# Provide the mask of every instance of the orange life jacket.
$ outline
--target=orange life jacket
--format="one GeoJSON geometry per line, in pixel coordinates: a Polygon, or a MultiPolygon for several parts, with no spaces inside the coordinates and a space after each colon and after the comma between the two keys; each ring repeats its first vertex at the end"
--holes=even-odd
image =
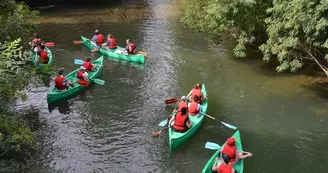
{"type": "Polygon", "coordinates": [[[178,107],[178,111],[181,112],[181,109],[184,107],[188,108],[187,102],[183,101],[181,101],[180,103],[179,101],[178,107]]]}
{"type": "Polygon", "coordinates": [[[96,42],[98,46],[104,43],[104,38],[102,34],[98,34],[97,36],[96,34],[97,40],[96,42]]]}
{"type": "Polygon", "coordinates": [[[89,62],[85,61],[83,64],[83,65],[86,69],[86,72],[88,72],[92,71],[92,66],[91,62],[89,62]]]}
{"type": "Polygon", "coordinates": [[[232,167],[233,169],[233,164],[228,164],[228,165],[224,163],[221,163],[218,168],[217,172],[220,173],[231,173],[232,167]]]}
{"type": "Polygon", "coordinates": [[[62,75],[60,76],[58,78],[58,75],[55,79],[55,85],[56,89],[61,90],[63,90],[67,88],[67,86],[65,85],[63,85],[63,80],[66,78],[62,75]]]}
{"type": "Polygon", "coordinates": [[[191,98],[193,98],[197,95],[200,99],[201,97],[202,92],[201,89],[198,89],[194,88],[193,90],[192,88],[191,98]]]}
{"type": "Polygon", "coordinates": [[[198,114],[199,113],[198,106],[200,104],[193,102],[191,103],[189,103],[188,109],[189,115],[193,116],[198,114]]]}
{"type": "Polygon", "coordinates": [[[175,115],[175,119],[174,123],[173,128],[179,131],[183,131],[188,129],[188,126],[186,124],[186,119],[189,117],[186,115],[182,115],[181,112],[179,112],[175,115]]]}
{"type": "Polygon", "coordinates": [[[128,53],[129,54],[134,54],[135,48],[136,50],[136,45],[132,43],[129,45],[127,46],[129,46],[128,53]]]}
{"type": "Polygon", "coordinates": [[[230,162],[234,162],[236,157],[236,148],[235,144],[234,146],[231,146],[227,144],[225,144],[221,152],[222,152],[222,154],[228,155],[230,158],[230,162]]]}
{"type": "Polygon", "coordinates": [[[110,40],[110,45],[107,46],[111,49],[115,49],[116,47],[116,40],[113,38],[108,39],[110,40]]]}
{"type": "Polygon", "coordinates": [[[44,50],[40,52],[40,56],[42,59],[44,64],[47,64],[49,59],[48,58],[47,54],[49,53],[45,50],[44,50]]]}
{"type": "Polygon", "coordinates": [[[83,71],[78,71],[77,76],[78,79],[82,79],[83,80],[84,79],[83,75],[83,71]]]}

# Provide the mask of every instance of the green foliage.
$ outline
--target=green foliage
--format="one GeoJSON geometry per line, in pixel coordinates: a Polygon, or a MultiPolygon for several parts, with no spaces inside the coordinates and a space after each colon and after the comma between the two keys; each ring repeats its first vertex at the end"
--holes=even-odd
{"type": "Polygon", "coordinates": [[[295,72],[305,64],[310,61],[315,61],[328,76],[328,68],[324,66],[327,64],[328,56],[328,0],[231,0],[190,0],[185,1],[186,7],[185,13],[181,20],[183,24],[198,31],[207,33],[213,36],[219,36],[223,34],[232,33],[237,42],[234,52],[236,57],[242,57],[246,56],[246,45],[250,43],[257,43],[264,55],[263,60],[267,62],[276,57],[280,63],[276,68],[279,73],[288,70],[295,72]]]}
{"type": "Polygon", "coordinates": [[[15,1],[11,0],[1,0],[0,6],[1,10],[0,15],[0,21],[1,25],[0,30],[0,42],[2,43],[5,41],[12,41],[18,38],[22,39],[23,43],[28,43],[28,39],[32,32],[36,29],[37,23],[37,19],[39,15],[39,12],[35,11],[31,11],[30,9],[25,3],[21,2],[20,4],[16,4],[15,1]]]}
{"type": "Polygon", "coordinates": [[[12,99],[17,98],[17,96],[22,96],[18,92],[26,87],[29,83],[29,79],[31,75],[29,67],[28,69],[28,64],[30,64],[29,52],[22,52],[22,48],[19,44],[22,39],[18,39],[12,42],[7,42],[3,44],[0,44],[0,96],[2,103],[5,103],[12,99]]]}
{"type": "Polygon", "coordinates": [[[260,46],[260,48],[263,52],[265,61],[269,61],[273,56],[278,58],[280,64],[277,68],[278,72],[282,72],[288,70],[295,71],[302,67],[302,61],[311,59],[312,55],[324,63],[325,53],[327,54],[328,46],[328,17],[327,19],[328,1],[298,0],[275,0],[273,3],[273,7],[267,10],[269,17],[265,20],[267,27],[268,39],[266,43],[260,46]]]}
{"type": "Polygon", "coordinates": [[[255,38],[261,38],[265,37],[265,27],[266,9],[271,6],[272,1],[270,0],[219,0],[190,0],[185,1],[186,5],[186,10],[184,15],[181,20],[184,24],[198,31],[205,32],[213,36],[218,36],[222,34],[226,34],[228,32],[232,32],[238,43],[234,51],[235,55],[238,57],[242,57],[246,56],[245,49],[246,51],[245,45],[250,42],[255,38]]]}

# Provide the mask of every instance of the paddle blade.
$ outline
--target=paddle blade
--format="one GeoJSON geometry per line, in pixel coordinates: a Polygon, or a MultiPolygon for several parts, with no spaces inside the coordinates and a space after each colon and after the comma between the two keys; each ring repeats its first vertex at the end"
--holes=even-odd
{"type": "Polygon", "coordinates": [[[237,130],[237,127],[226,123],[225,122],[221,122],[222,124],[231,129],[236,130],[237,130]]]}
{"type": "Polygon", "coordinates": [[[43,46],[50,47],[54,46],[54,43],[52,42],[48,42],[43,44],[45,45],[43,46]]]}
{"type": "Polygon", "coordinates": [[[79,59],[74,59],[74,64],[81,65],[85,62],[84,61],[79,59]]]}
{"type": "Polygon", "coordinates": [[[221,148],[220,145],[217,144],[212,142],[206,142],[205,147],[206,149],[217,150],[221,148]]]}
{"type": "Polygon", "coordinates": [[[74,39],[73,44],[82,44],[83,42],[79,40],[75,40],[74,39]]]}
{"type": "Polygon", "coordinates": [[[160,123],[159,122],[159,126],[163,127],[167,124],[168,120],[166,120],[168,119],[164,120],[160,123]]]}
{"type": "Polygon", "coordinates": [[[160,136],[158,135],[162,132],[160,131],[156,131],[158,132],[153,132],[152,135],[154,137],[160,136]]]}
{"type": "Polygon", "coordinates": [[[140,51],[137,53],[142,55],[147,56],[147,53],[142,51],[140,51]]]}
{"type": "Polygon", "coordinates": [[[97,48],[92,49],[91,52],[93,53],[97,51],[98,50],[100,49],[96,47],[97,48]]]}
{"type": "Polygon", "coordinates": [[[97,84],[104,85],[105,83],[105,81],[100,79],[93,79],[93,81],[97,84]]]}
{"type": "Polygon", "coordinates": [[[168,104],[175,103],[179,100],[176,98],[171,98],[173,99],[169,99],[165,100],[165,103],[168,104]]]}

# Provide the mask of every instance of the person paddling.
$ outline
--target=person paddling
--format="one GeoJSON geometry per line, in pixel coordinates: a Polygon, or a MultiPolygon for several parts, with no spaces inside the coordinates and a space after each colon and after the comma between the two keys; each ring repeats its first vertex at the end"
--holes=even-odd
{"type": "Polygon", "coordinates": [[[197,95],[200,99],[198,101],[199,104],[202,104],[203,99],[204,100],[206,96],[204,97],[202,93],[201,86],[198,82],[194,87],[189,93],[187,96],[187,98],[191,99],[195,97],[197,95]]]}
{"type": "Polygon", "coordinates": [[[44,45],[41,45],[40,47],[40,51],[36,54],[38,54],[38,58],[36,62],[38,63],[39,59],[42,59],[42,63],[45,64],[47,64],[49,60],[48,53],[46,50],[44,45]]]}
{"type": "Polygon", "coordinates": [[[183,107],[180,112],[177,112],[177,114],[173,116],[169,122],[169,128],[174,120],[174,123],[172,127],[172,130],[178,132],[182,133],[187,131],[190,127],[191,129],[192,124],[187,114],[187,108],[185,107],[183,107]]]}
{"type": "Polygon", "coordinates": [[[91,58],[89,57],[85,60],[87,61],[84,61],[83,65],[85,68],[86,72],[92,72],[96,67],[97,66],[91,63],[91,58]]]}
{"type": "Polygon", "coordinates": [[[198,102],[199,98],[196,94],[193,99],[192,98],[190,103],[188,103],[188,110],[189,116],[198,116],[200,112],[202,107],[201,106],[198,102]]]}
{"type": "Polygon", "coordinates": [[[188,106],[186,100],[186,96],[182,96],[180,100],[179,99],[177,107],[173,110],[172,114],[176,111],[182,111],[180,110],[184,107],[187,107],[188,109],[188,106]]]}
{"type": "Polygon", "coordinates": [[[37,33],[34,33],[33,35],[32,42],[31,40],[30,44],[32,47],[33,50],[37,44],[40,43],[40,45],[42,41],[39,37],[37,33]]]}
{"type": "Polygon", "coordinates": [[[107,37],[107,42],[101,45],[103,46],[107,49],[116,49],[117,48],[116,43],[116,41],[114,37],[112,36],[114,35],[108,34],[107,37]]]}
{"type": "Polygon", "coordinates": [[[223,155],[220,163],[218,165],[219,158],[217,157],[214,164],[213,163],[212,170],[213,172],[222,173],[237,173],[237,171],[235,171],[233,167],[233,163],[231,163],[229,162],[230,158],[228,155],[223,155]]]}
{"type": "Polygon", "coordinates": [[[248,152],[239,151],[236,149],[235,140],[234,138],[228,138],[226,143],[222,149],[221,151],[222,155],[228,155],[230,158],[230,162],[236,162],[240,159],[245,159],[245,158],[253,156],[253,154],[248,152]],[[245,152],[245,156],[244,154],[245,152]]]}
{"type": "Polygon", "coordinates": [[[68,89],[70,87],[68,86],[74,87],[74,83],[72,81],[68,81],[64,75],[63,76],[64,70],[64,68],[60,68],[58,71],[58,74],[55,79],[55,88],[59,90],[61,90],[68,89]]]}
{"type": "Polygon", "coordinates": [[[98,29],[96,29],[95,32],[95,34],[91,40],[91,44],[92,44],[97,47],[102,45],[104,42],[104,38],[102,34],[100,34],[98,29]]]}
{"type": "Polygon", "coordinates": [[[88,73],[86,72],[86,68],[83,66],[81,66],[80,69],[77,74],[77,78],[79,79],[78,82],[78,84],[85,86],[88,86],[89,82],[88,81],[88,73]]]}
{"type": "Polygon", "coordinates": [[[134,45],[130,39],[127,39],[126,42],[127,45],[125,49],[129,55],[132,54],[134,54],[136,50],[137,46],[135,44],[134,45]]]}

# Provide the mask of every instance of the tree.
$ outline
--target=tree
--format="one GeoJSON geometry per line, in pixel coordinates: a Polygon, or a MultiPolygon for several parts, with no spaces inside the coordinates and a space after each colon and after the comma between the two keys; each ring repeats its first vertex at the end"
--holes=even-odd
{"type": "Polygon", "coordinates": [[[328,77],[328,69],[326,66],[328,58],[328,14],[328,1],[308,0],[275,0],[273,3],[273,7],[267,10],[269,16],[265,21],[267,25],[268,40],[260,48],[264,55],[263,60],[268,61],[273,57],[277,57],[280,64],[277,68],[277,72],[282,72],[290,69],[293,72],[302,67],[305,62],[314,61],[325,73],[328,77]]]}

